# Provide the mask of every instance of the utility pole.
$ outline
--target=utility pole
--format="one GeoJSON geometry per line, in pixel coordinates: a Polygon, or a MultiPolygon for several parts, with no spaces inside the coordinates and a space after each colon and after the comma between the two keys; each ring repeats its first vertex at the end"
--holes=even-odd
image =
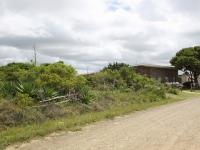
{"type": "Polygon", "coordinates": [[[37,56],[36,45],[34,43],[33,47],[34,51],[34,64],[36,67],[37,63],[37,56]]]}
{"type": "Polygon", "coordinates": [[[87,75],[89,72],[89,67],[87,65],[87,75]]]}

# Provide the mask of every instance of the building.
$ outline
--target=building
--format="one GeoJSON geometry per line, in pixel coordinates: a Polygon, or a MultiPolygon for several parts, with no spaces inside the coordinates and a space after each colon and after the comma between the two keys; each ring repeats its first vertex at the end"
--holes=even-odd
{"type": "Polygon", "coordinates": [[[161,82],[177,82],[178,80],[178,70],[171,66],[167,66],[151,65],[138,65],[133,67],[135,68],[135,69],[138,74],[139,72],[139,74],[147,76],[147,77],[155,79],[161,82]]]}
{"type": "MultiPolygon", "coordinates": [[[[190,82],[191,82],[191,79],[184,73],[181,75],[179,75],[180,80],[181,78],[181,83],[190,82]]],[[[198,80],[199,86],[200,84],[200,77],[199,75],[198,80]]]]}

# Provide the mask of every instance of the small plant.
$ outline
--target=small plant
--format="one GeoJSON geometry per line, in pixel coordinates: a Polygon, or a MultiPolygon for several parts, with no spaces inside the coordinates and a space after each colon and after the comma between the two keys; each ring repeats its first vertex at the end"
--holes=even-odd
{"type": "Polygon", "coordinates": [[[14,101],[14,105],[15,104],[18,106],[23,108],[24,107],[30,106],[33,105],[33,99],[27,94],[17,93],[15,97],[13,103],[14,101]]]}
{"type": "Polygon", "coordinates": [[[175,88],[171,88],[167,89],[167,92],[173,94],[178,95],[179,94],[179,90],[175,88]]]}
{"type": "Polygon", "coordinates": [[[27,82],[18,82],[15,87],[17,92],[24,94],[28,94],[29,96],[34,97],[36,93],[37,92],[35,87],[33,83],[27,82]]]}
{"type": "Polygon", "coordinates": [[[53,88],[47,87],[42,87],[44,88],[39,88],[41,89],[37,90],[37,92],[36,96],[37,94],[37,99],[42,100],[44,100],[50,98],[55,97],[59,95],[57,91],[53,88]]]}
{"type": "Polygon", "coordinates": [[[90,92],[89,93],[89,88],[86,86],[82,86],[84,87],[79,87],[77,93],[78,91],[79,97],[82,103],[87,104],[88,104],[92,96],[90,92]]]}
{"type": "Polygon", "coordinates": [[[15,84],[12,82],[5,82],[1,84],[0,91],[2,96],[5,97],[13,97],[16,93],[15,84]]]}

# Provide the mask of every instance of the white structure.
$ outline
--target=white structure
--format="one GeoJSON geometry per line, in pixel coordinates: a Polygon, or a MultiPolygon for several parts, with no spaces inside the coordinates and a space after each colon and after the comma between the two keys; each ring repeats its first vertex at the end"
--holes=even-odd
{"type": "MultiPolygon", "coordinates": [[[[181,79],[181,83],[184,83],[190,81],[189,77],[187,75],[186,76],[184,72],[183,74],[179,76],[181,79]]],[[[198,78],[198,82],[200,85],[200,75],[198,78]]]]}

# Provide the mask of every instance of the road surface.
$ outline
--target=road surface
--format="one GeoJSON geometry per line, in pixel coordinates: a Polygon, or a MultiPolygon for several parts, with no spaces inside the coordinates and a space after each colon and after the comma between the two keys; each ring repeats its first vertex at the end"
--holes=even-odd
{"type": "Polygon", "coordinates": [[[171,104],[139,112],[129,115],[122,117],[118,117],[113,120],[99,122],[88,126],[83,128],[82,131],[65,133],[53,134],[49,136],[42,139],[32,140],[31,142],[22,144],[17,146],[8,147],[7,149],[10,150],[18,149],[21,150],[200,150],[200,98],[195,98],[197,99],[193,99],[171,104]]]}

